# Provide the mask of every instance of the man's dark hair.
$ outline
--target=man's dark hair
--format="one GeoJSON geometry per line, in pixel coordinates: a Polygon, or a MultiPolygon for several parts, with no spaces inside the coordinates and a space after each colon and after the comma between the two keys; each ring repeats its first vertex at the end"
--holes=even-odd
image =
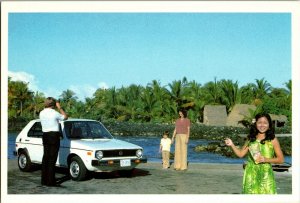
{"type": "Polygon", "coordinates": [[[54,107],[55,107],[56,103],[56,99],[55,99],[52,97],[47,97],[44,103],[45,108],[54,107]]]}

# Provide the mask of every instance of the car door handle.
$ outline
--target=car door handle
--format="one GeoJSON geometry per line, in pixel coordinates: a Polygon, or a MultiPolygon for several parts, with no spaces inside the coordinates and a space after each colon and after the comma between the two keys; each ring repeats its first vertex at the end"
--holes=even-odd
{"type": "Polygon", "coordinates": [[[25,141],[29,141],[31,140],[25,139],[25,141]]]}

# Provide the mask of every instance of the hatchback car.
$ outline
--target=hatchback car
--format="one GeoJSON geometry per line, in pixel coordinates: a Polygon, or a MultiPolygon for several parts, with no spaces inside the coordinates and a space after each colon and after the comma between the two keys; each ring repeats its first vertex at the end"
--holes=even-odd
{"type": "MultiPolygon", "coordinates": [[[[101,122],[87,119],[69,119],[64,121],[60,122],[60,128],[61,134],[60,147],[56,166],[61,167],[69,168],[69,173],[72,179],[78,181],[85,179],[89,171],[98,172],[103,172],[120,171],[127,175],[130,175],[134,168],[140,163],[146,163],[148,159],[143,156],[143,148],[131,143],[119,140],[114,138],[101,122]]],[[[16,154],[18,157],[18,166],[21,171],[31,171],[33,164],[42,164],[43,151],[42,134],[42,128],[40,120],[36,119],[29,122],[19,134],[16,139],[16,154]]]]}

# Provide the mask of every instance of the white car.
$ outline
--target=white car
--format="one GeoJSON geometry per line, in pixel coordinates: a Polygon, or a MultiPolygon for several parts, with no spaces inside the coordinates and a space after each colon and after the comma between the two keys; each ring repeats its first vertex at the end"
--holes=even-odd
{"type": "MultiPolygon", "coordinates": [[[[56,165],[59,167],[69,168],[69,173],[72,179],[78,181],[85,179],[89,171],[97,172],[116,171],[122,172],[126,175],[130,175],[133,169],[140,163],[146,163],[147,159],[143,155],[143,150],[140,146],[113,138],[109,131],[105,128],[103,124],[95,120],[81,119],[69,119],[64,121],[60,122],[61,132],[61,136],[59,153],[56,165]]],[[[37,119],[29,122],[19,134],[16,139],[16,154],[18,157],[18,166],[21,171],[31,171],[33,164],[41,164],[43,155],[42,132],[41,121],[37,119]]]]}

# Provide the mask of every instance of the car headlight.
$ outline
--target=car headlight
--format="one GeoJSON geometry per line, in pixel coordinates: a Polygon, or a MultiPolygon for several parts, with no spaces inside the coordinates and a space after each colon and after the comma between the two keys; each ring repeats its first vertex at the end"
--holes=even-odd
{"type": "Polygon", "coordinates": [[[103,158],[103,152],[101,151],[97,151],[95,155],[96,158],[100,160],[103,158]]]}
{"type": "Polygon", "coordinates": [[[140,149],[139,148],[136,152],[136,156],[139,158],[141,158],[143,154],[142,150],[140,149]]]}

